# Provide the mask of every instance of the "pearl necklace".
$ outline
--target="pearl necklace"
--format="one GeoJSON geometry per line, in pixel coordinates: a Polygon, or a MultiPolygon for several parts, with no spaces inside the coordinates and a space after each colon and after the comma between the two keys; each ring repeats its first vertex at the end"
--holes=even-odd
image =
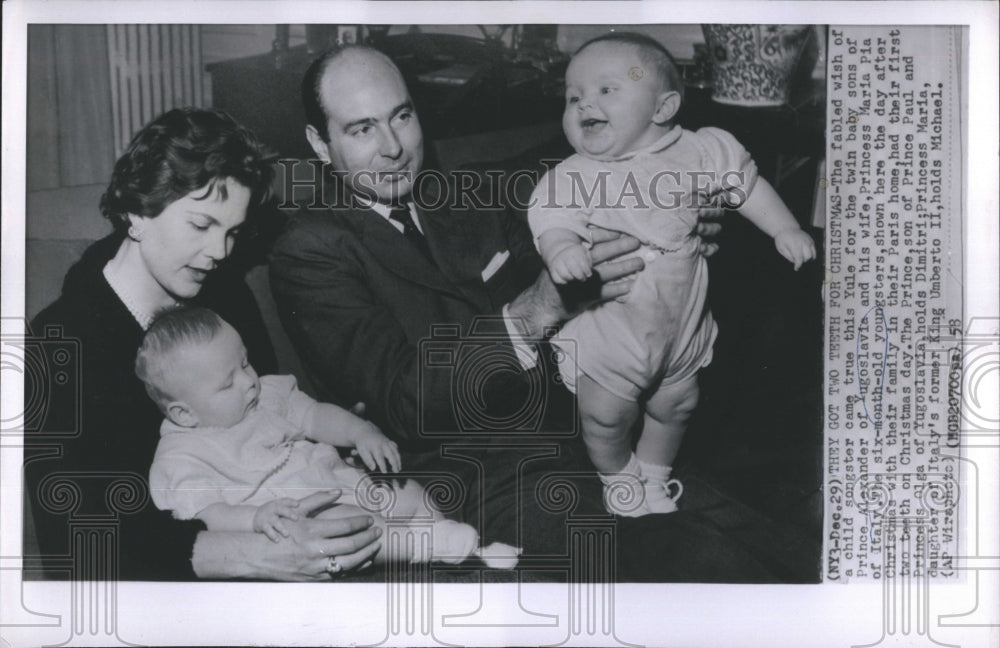
{"type": "MultiPolygon", "coordinates": [[[[127,282],[116,272],[112,268],[112,263],[110,262],[103,267],[103,275],[114,292],[143,330],[148,330],[155,318],[155,313],[151,313],[137,305],[138,301],[131,292],[127,289],[127,282]]],[[[173,301],[170,306],[176,306],[177,302],[173,301]]]]}

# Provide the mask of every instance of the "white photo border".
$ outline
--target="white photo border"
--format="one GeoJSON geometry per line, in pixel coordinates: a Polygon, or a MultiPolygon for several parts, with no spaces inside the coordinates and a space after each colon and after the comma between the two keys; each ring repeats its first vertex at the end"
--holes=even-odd
{"type": "MultiPolygon", "coordinates": [[[[139,22],[254,23],[455,24],[556,23],[691,23],[714,22],[854,24],[960,24],[969,26],[969,79],[967,213],[965,261],[965,317],[998,318],[998,158],[998,4],[990,2],[636,2],[610,3],[584,2],[330,2],[302,0],[292,2],[180,1],[162,2],[68,1],[13,1],[3,3],[3,95],[2,310],[4,318],[24,318],[26,36],[28,23],[124,23],[139,22]]],[[[203,583],[122,583],[117,588],[117,640],[138,644],[299,645],[378,643],[385,637],[385,585],[324,585],[203,583]]],[[[849,585],[748,586],[744,585],[627,585],[615,587],[618,638],[632,644],[694,646],[845,646],[877,643],[883,634],[882,584],[854,582],[849,585]]],[[[62,624],[70,622],[68,583],[38,582],[20,583],[21,451],[13,439],[4,438],[0,472],[0,646],[62,642],[68,634],[48,617],[24,612],[53,609],[53,601],[65,602],[62,624]]],[[[471,645],[559,643],[567,636],[565,630],[515,628],[509,606],[565,596],[565,585],[498,586],[483,597],[485,627],[442,635],[442,641],[471,645]]],[[[989,533],[979,553],[1000,556],[996,448],[977,455],[980,477],[979,512],[970,512],[963,521],[989,533]]],[[[992,580],[978,591],[992,593],[993,600],[977,600],[975,583],[933,584],[934,593],[951,601],[954,612],[980,607],[997,624],[999,572],[985,572],[979,577],[992,580]]],[[[996,643],[1000,627],[954,626],[940,632],[940,640],[965,647],[996,643]]],[[[472,611],[480,589],[469,585],[437,586],[434,592],[435,606],[472,611]]],[[[2,395],[4,411],[21,406],[21,386],[5,382],[2,395]]],[[[105,645],[115,637],[77,635],[75,642],[105,645]]],[[[419,644],[426,639],[417,633],[409,640],[419,644]]]]}

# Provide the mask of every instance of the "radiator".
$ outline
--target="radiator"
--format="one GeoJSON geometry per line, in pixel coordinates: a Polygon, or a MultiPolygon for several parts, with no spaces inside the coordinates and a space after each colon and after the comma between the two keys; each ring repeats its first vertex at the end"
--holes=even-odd
{"type": "Polygon", "coordinates": [[[196,25],[108,25],[107,30],[115,150],[116,157],[121,155],[134,133],[156,116],[172,108],[184,106],[204,106],[204,96],[200,28],[196,25]]]}

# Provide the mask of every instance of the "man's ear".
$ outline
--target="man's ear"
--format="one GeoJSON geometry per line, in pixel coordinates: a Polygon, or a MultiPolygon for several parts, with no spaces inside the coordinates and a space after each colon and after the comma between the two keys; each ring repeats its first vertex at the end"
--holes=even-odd
{"type": "Polygon", "coordinates": [[[307,125],[306,130],[306,137],[317,157],[327,164],[331,162],[327,143],[321,136],[315,127],[311,125],[307,125]]]}
{"type": "Polygon", "coordinates": [[[182,427],[191,428],[198,426],[198,418],[185,402],[179,401],[171,401],[166,408],[167,417],[174,423],[182,427]]]}
{"type": "Polygon", "coordinates": [[[680,108],[681,103],[680,94],[675,91],[666,91],[657,96],[657,109],[653,116],[652,121],[658,125],[664,125],[670,122],[676,115],[680,108]]]}

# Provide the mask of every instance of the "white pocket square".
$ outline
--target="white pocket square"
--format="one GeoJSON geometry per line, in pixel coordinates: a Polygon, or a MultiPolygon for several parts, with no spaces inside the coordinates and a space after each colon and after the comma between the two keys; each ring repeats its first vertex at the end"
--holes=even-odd
{"type": "Polygon", "coordinates": [[[483,282],[487,282],[504,264],[510,256],[509,250],[504,250],[504,251],[496,253],[490,261],[482,271],[481,274],[483,282]]]}

